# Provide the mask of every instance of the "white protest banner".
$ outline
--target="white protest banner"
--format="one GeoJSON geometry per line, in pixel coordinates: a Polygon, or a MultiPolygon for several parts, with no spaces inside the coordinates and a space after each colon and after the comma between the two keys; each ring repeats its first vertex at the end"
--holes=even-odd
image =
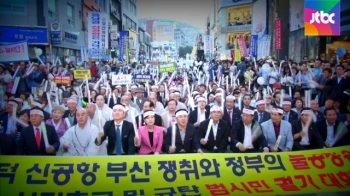
{"type": "Polygon", "coordinates": [[[116,75],[112,75],[112,85],[124,85],[131,84],[132,82],[132,77],[131,75],[117,74],[116,75]]]}
{"type": "Polygon", "coordinates": [[[5,62],[24,61],[29,61],[29,54],[27,41],[23,42],[19,42],[0,46],[0,62],[5,62]]]}

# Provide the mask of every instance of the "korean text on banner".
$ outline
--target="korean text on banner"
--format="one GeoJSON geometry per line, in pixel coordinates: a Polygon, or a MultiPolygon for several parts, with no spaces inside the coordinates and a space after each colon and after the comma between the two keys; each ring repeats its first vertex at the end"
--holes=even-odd
{"type": "Polygon", "coordinates": [[[174,63],[168,63],[166,64],[162,64],[158,65],[159,71],[159,73],[172,72],[176,70],[176,64],[174,63]]]}
{"type": "Polygon", "coordinates": [[[21,42],[5,45],[1,45],[0,48],[0,62],[5,62],[24,61],[29,61],[29,54],[28,45],[26,41],[25,42],[21,42]]]}
{"type": "Polygon", "coordinates": [[[277,19],[275,22],[275,48],[277,50],[281,50],[282,48],[281,42],[282,42],[281,25],[282,25],[281,23],[281,19],[277,19]]]}
{"type": "Polygon", "coordinates": [[[131,75],[117,74],[116,75],[112,75],[112,85],[124,85],[131,84],[132,82],[132,77],[131,75]]]}
{"type": "Polygon", "coordinates": [[[71,80],[72,80],[71,76],[54,76],[54,81],[57,85],[58,84],[64,85],[71,84],[71,80]]]}
{"type": "Polygon", "coordinates": [[[258,35],[252,35],[250,39],[249,54],[251,56],[256,57],[257,55],[257,49],[258,35]]]}
{"type": "Polygon", "coordinates": [[[152,81],[152,77],[153,79],[152,75],[146,74],[135,74],[134,77],[135,82],[138,83],[145,83],[147,82],[151,83],[152,81]]]}
{"type": "Polygon", "coordinates": [[[85,75],[87,75],[87,78],[90,79],[91,79],[91,71],[87,69],[76,69],[78,70],[74,70],[74,79],[83,80],[85,79],[85,75]]]}
{"type": "Polygon", "coordinates": [[[334,148],[286,153],[208,154],[204,155],[192,154],[153,156],[129,156],[125,158],[115,156],[91,157],[43,157],[39,159],[35,157],[2,156],[0,160],[1,175],[0,180],[0,195],[50,195],[78,195],[106,195],[203,195],[207,196],[220,195],[274,195],[299,194],[330,192],[341,192],[350,191],[350,152],[348,147],[334,148]]]}
{"type": "Polygon", "coordinates": [[[238,48],[239,48],[241,55],[241,57],[247,57],[248,55],[248,53],[245,40],[243,37],[241,37],[237,39],[238,48]]]}
{"type": "Polygon", "coordinates": [[[109,15],[108,13],[96,12],[88,12],[88,42],[89,58],[94,59],[107,59],[108,57],[106,50],[107,51],[109,45],[108,42],[108,35],[109,15]]]}

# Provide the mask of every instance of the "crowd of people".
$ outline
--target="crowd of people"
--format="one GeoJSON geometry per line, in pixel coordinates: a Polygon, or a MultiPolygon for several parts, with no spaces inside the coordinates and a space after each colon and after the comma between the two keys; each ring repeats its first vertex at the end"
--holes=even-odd
{"type": "Polygon", "coordinates": [[[181,60],[177,62],[177,70],[172,73],[159,73],[156,67],[148,64],[118,66],[111,62],[86,62],[83,67],[90,69],[92,79],[74,80],[72,71],[79,66],[71,62],[59,67],[48,63],[43,65],[20,62],[0,65],[0,104],[0,141],[1,155],[78,156],[115,155],[152,155],[182,153],[265,153],[319,149],[350,145],[350,76],[349,62],[322,61],[318,59],[310,60],[306,57],[299,63],[289,60],[276,61],[274,58],[268,57],[258,61],[242,58],[240,62],[234,63],[230,61],[189,61],[181,60]],[[136,83],[121,85],[112,85],[111,78],[112,74],[152,74],[154,79],[146,83],[136,83]],[[71,76],[73,80],[69,85],[56,85],[54,78],[60,75],[71,76]]]}

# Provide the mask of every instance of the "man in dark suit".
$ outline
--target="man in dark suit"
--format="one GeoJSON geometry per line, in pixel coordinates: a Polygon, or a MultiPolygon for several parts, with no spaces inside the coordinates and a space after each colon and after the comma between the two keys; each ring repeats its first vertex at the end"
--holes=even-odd
{"type": "Polygon", "coordinates": [[[54,127],[43,123],[44,118],[44,114],[42,109],[38,107],[35,107],[30,110],[30,119],[31,125],[22,129],[17,148],[17,154],[19,155],[42,156],[50,156],[48,155],[54,156],[60,145],[58,137],[54,127]],[[47,136],[47,142],[45,139],[47,136]]]}
{"type": "Polygon", "coordinates": [[[100,132],[98,136],[95,141],[96,145],[100,146],[102,142],[108,137],[107,153],[109,155],[135,155],[135,147],[134,143],[135,131],[132,123],[124,120],[126,112],[126,107],[121,104],[116,104],[113,108],[113,120],[107,121],[103,128],[105,132],[100,132]]]}
{"type": "Polygon", "coordinates": [[[200,148],[200,144],[198,136],[198,133],[194,126],[190,124],[188,124],[188,115],[187,110],[183,109],[179,109],[181,110],[176,111],[176,119],[177,123],[167,129],[165,144],[167,152],[171,154],[178,153],[191,153],[195,152],[199,153],[203,153],[201,149],[200,148]]]}
{"type": "MultiPolygon", "coordinates": [[[[142,111],[146,111],[153,110],[154,112],[154,103],[152,101],[148,100],[146,100],[143,105],[142,110],[142,111]]],[[[140,125],[143,126],[144,126],[144,120],[142,112],[139,116],[135,117],[135,121],[137,126],[138,129],[140,125]]],[[[157,114],[155,114],[155,125],[158,126],[162,127],[163,125],[161,116],[157,114]]]]}
{"type": "Polygon", "coordinates": [[[282,106],[284,111],[284,115],[283,120],[287,121],[292,124],[294,121],[298,121],[299,119],[298,114],[292,110],[291,105],[292,105],[290,101],[283,101],[282,106]]]}
{"type": "Polygon", "coordinates": [[[311,109],[309,108],[303,108],[301,112],[301,116],[300,120],[292,122],[292,130],[294,141],[293,147],[293,151],[305,150],[320,149],[324,147],[325,147],[325,143],[324,143],[320,134],[317,128],[317,126],[315,122],[313,122],[313,113],[311,109]]]}
{"type": "Polygon", "coordinates": [[[197,105],[198,106],[194,109],[196,110],[191,111],[189,115],[188,123],[193,125],[198,129],[199,126],[201,122],[209,118],[210,114],[209,109],[210,111],[210,107],[208,110],[206,107],[206,100],[204,97],[200,96],[196,99],[197,105]],[[200,116],[200,119],[198,119],[198,116],[200,116]],[[198,111],[199,109],[199,113],[198,111]]]}
{"type": "Polygon", "coordinates": [[[350,77],[344,75],[345,71],[345,69],[343,65],[337,65],[335,69],[336,73],[336,76],[333,77],[329,82],[329,83],[331,86],[331,90],[330,97],[335,100],[336,100],[340,103],[340,107],[339,108],[341,113],[346,113],[346,110],[350,97],[343,92],[345,91],[349,91],[350,89],[350,77]]]}
{"type": "MultiPolygon", "coordinates": [[[[112,108],[113,108],[114,105],[118,103],[120,103],[119,90],[116,88],[115,88],[112,95],[111,95],[109,103],[109,107],[112,108]]],[[[108,103],[108,98],[106,98],[106,103],[108,103]]]]}
{"type": "Polygon", "coordinates": [[[14,100],[9,100],[5,106],[6,112],[4,112],[0,114],[0,139],[1,151],[1,155],[12,155],[16,154],[16,144],[15,140],[16,130],[16,122],[13,116],[18,114],[14,114],[14,110],[13,109],[18,106],[18,102],[14,100]]]}
{"type": "Polygon", "coordinates": [[[324,119],[324,117],[323,112],[322,114],[319,110],[318,112],[319,108],[319,105],[317,101],[316,100],[312,100],[311,103],[311,109],[313,113],[312,118],[313,116],[313,122],[317,122],[324,119]]]}
{"type": "Polygon", "coordinates": [[[225,107],[223,113],[222,120],[226,121],[230,129],[228,142],[231,143],[231,140],[233,128],[233,122],[234,122],[241,119],[241,111],[237,108],[235,108],[235,97],[232,95],[230,95],[226,97],[225,103],[225,107]]]}
{"type": "Polygon", "coordinates": [[[230,130],[230,129],[225,121],[220,119],[222,115],[222,109],[218,106],[213,106],[210,110],[211,119],[207,119],[207,120],[201,122],[199,128],[199,135],[201,146],[201,148],[203,152],[212,153],[225,153],[227,149],[228,134],[230,130]]]}
{"type": "Polygon", "coordinates": [[[76,118],[77,104],[77,100],[74,98],[69,98],[67,101],[68,110],[66,110],[63,116],[63,118],[68,118],[69,122],[70,122],[70,126],[76,125],[77,123],[76,118]]]}
{"type": "Polygon", "coordinates": [[[271,118],[271,114],[270,113],[265,111],[265,102],[264,100],[260,100],[256,102],[256,111],[254,113],[254,117],[255,121],[256,121],[260,124],[270,119],[271,118]]]}
{"type": "MultiPolygon", "coordinates": [[[[31,103],[31,107],[38,107],[42,109],[44,108],[44,105],[43,105],[41,100],[35,100],[31,103]]],[[[49,119],[50,119],[51,114],[43,110],[44,116],[44,121],[48,120],[49,119]]]]}
{"type": "Polygon", "coordinates": [[[318,129],[319,132],[327,148],[335,147],[346,146],[350,145],[350,134],[345,125],[337,119],[337,111],[333,108],[326,108],[324,112],[325,118],[317,123],[318,129]]]}
{"type": "Polygon", "coordinates": [[[242,119],[239,120],[234,122],[233,127],[233,131],[231,149],[232,151],[237,153],[240,152],[254,153],[257,152],[269,152],[269,150],[267,142],[262,132],[262,130],[258,122],[254,121],[254,110],[244,109],[243,108],[242,119]]]}

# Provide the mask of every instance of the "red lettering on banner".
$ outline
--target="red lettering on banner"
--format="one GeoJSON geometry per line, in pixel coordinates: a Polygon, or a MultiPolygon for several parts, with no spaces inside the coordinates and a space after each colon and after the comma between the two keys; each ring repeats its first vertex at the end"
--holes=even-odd
{"type": "Polygon", "coordinates": [[[300,179],[301,180],[303,184],[302,184],[301,188],[307,188],[308,186],[308,182],[313,186],[314,188],[319,189],[320,189],[320,187],[316,185],[313,181],[311,176],[310,175],[306,175],[306,177],[303,175],[297,175],[293,177],[298,180],[300,179]],[[308,181],[307,183],[307,179],[308,181]]]}
{"type": "Polygon", "coordinates": [[[224,184],[220,183],[222,184],[209,184],[211,185],[207,184],[205,185],[207,190],[209,190],[212,196],[219,196],[230,195],[230,193],[227,189],[224,184]]]}
{"type": "Polygon", "coordinates": [[[11,47],[6,47],[5,49],[6,53],[21,53],[21,46],[15,46],[11,47]]]}
{"type": "Polygon", "coordinates": [[[263,180],[259,181],[253,181],[247,182],[249,186],[253,189],[258,193],[274,192],[273,191],[270,187],[269,187],[265,181],[266,180],[263,180]],[[266,188],[266,190],[258,190],[260,189],[264,189],[262,188],[266,188]]]}
{"type": "Polygon", "coordinates": [[[275,181],[276,185],[283,189],[285,191],[298,191],[301,189],[299,188],[294,184],[292,179],[291,176],[287,176],[289,177],[274,178],[274,183],[275,181]]]}
{"type": "Polygon", "coordinates": [[[336,177],[333,173],[328,173],[330,174],[319,174],[318,176],[320,177],[322,184],[328,187],[333,187],[344,188],[344,186],[340,184],[339,180],[336,177]],[[326,179],[329,178],[329,180],[326,179]]]}
{"type": "Polygon", "coordinates": [[[345,150],[341,151],[341,152],[344,158],[348,160],[350,163],[350,152],[345,150]]]}
{"type": "Polygon", "coordinates": [[[229,184],[231,185],[231,192],[240,191],[245,191],[243,190],[245,189],[246,192],[248,193],[252,193],[247,186],[248,185],[246,185],[243,183],[240,184],[244,187],[242,188],[245,188],[243,189],[238,187],[238,186],[233,183],[229,184]]]}
{"type": "Polygon", "coordinates": [[[326,166],[324,161],[325,157],[322,155],[313,155],[307,159],[310,160],[313,166],[319,169],[324,169],[325,167],[326,166]]]}
{"type": "Polygon", "coordinates": [[[338,178],[344,182],[345,182],[345,185],[344,186],[350,187],[350,172],[338,172],[337,174],[338,178]]]}
{"type": "Polygon", "coordinates": [[[289,160],[295,170],[306,170],[310,169],[310,168],[307,161],[306,157],[303,155],[289,155],[289,160]]]}
{"type": "Polygon", "coordinates": [[[331,160],[333,164],[334,165],[338,167],[342,167],[344,166],[344,162],[342,158],[341,159],[341,155],[338,154],[333,152],[334,153],[323,153],[323,156],[324,154],[327,158],[331,157],[331,160]]]}

